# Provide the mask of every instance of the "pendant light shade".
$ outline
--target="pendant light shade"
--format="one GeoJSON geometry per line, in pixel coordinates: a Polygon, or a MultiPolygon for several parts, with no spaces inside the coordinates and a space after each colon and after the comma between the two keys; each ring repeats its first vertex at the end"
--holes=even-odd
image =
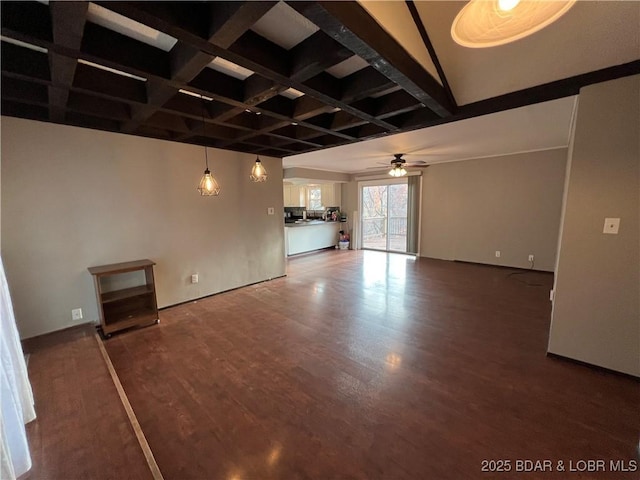
{"type": "Polygon", "coordinates": [[[252,169],[250,177],[253,182],[265,182],[267,179],[267,172],[261,162],[258,156],[252,169]]]}
{"type": "Polygon", "coordinates": [[[400,177],[404,176],[408,173],[407,172],[403,165],[399,163],[395,164],[394,164],[393,168],[389,171],[389,175],[393,176],[394,177],[400,177]]]}
{"type": "MultiPolygon", "coordinates": [[[[205,145],[205,164],[206,168],[197,188],[201,196],[218,196],[220,192],[220,187],[218,183],[214,177],[209,169],[208,162],[208,157],[207,148],[205,145]]],[[[203,100],[203,111],[202,115],[203,129],[203,136],[206,136],[206,124],[204,118],[205,105],[203,100]]]]}
{"type": "Polygon", "coordinates": [[[218,183],[211,173],[207,167],[203,175],[197,188],[201,196],[218,196],[220,192],[220,188],[218,183]]]}
{"type": "Polygon", "coordinates": [[[451,29],[451,34],[456,43],[466,47],[477,48],[491,47],[509,43],[535,33],[555,21],[563,15],[572,7],[576,0],[471,0],[458,14],[453,22],[451,29]]]}

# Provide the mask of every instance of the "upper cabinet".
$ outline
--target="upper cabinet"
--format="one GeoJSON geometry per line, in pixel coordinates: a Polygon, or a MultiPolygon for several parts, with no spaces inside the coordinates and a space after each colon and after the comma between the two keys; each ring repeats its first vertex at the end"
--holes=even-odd
{"type": "Polygon", "coordinates": [[[341,184],[337,183],[338,184],[322,184],[321,189],[322,205],[325,207],[341,207],[341,184]]]}
{"type": "Polygon", "coordinates": [[[296,207],[305,206],[304,195],[304,187],[296,185],[283,185],[283,198],[285,207],[296,207]]]}
{"type": "Polygon", "coordinates": [[[285,207],[305,207],[309,209],[313,208],[309,204],[309,195],[308,193],[310,189],[320,189],[321,203],[322,207],[341,207],[341,183],[325,183],[327,184],[303,185],[283,185],[283,198],[285,207]]]}

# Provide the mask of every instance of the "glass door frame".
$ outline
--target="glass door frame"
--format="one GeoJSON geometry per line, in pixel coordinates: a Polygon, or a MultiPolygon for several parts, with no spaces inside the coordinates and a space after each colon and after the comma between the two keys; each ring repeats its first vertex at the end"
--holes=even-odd
{"type": "MultiPolygon", "coordinates": [[[[362,206],[363,194],[363,188],[371,186],[386,186],[393,185],[408,184],[408,180],[406,176],[399,178],[383,178],[375,180],[358,181],[358,204],[359,216],[358,243],[357,248],[364,249],[364,233],[363,229],[364,223],[364,214],[362,206]]],[[[386,250],[379,250],[371,248],[366,248],[368,249],[378,251],[383,251],[403,254],[408,252],[405,251],[389,250],[390,244],[388,230],[389,214],[388,189],[387,191],[387,211],[386,220],[387,224],[386,245],[386,250]]]]}

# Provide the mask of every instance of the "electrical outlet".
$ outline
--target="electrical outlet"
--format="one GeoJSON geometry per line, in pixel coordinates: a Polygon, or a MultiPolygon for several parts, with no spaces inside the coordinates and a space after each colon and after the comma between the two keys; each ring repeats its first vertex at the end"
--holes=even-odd
{"type": "Polygon", "coordinates": [[[198,274],[192,274],[191,277],[191,283],[193,284],[197,284],[199,282],[199,278],[198,274]]]}
{"type": "Polygon", "coordinates": [[[534,261],[534,256],[533,254],[529,254],[528,259],[529,262],[533,263],[534,261]]]}
{"type": "Polygon", "coordinates": [[[495,256],[496,258],[500,258],[501,256],[501,251],[497,250],[495,252],[495,256]]]}
{"type": "Polygon", "coordinates": [[[81,308],[77,308],[72,310],[72,320],[79,320],[83,318],[82,310],[81,308]]]}
{"type": "Polygon", "coordinates": [[[270,215],[274,215],[275,213],[274,207],[268,207],[267,210],[267,214],[270,215]]]}

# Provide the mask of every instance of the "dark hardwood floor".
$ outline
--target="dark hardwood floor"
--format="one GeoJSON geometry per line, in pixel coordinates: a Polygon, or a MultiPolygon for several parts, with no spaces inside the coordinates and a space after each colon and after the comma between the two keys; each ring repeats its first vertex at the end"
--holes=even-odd
{"type": "Polygon", "coordinates": [[[28,369],[34,395],[37,418],[26,426],[33,466],[21,479],[41,480],[112,479],[152,480],[151,474],[98,348],[94,335],[95,329],[88,326],[83,326],[24,341],[24,351],[30,353],[28,369]]]}
{"type": "MultiPolygon", "coordinates": [[[[161,311],[161,325],[119,334],[104,342],[165,479],[433,479],[516,478],[539,479],[637,478],[637,472],[610,473],[609,460],[637,460],[640,388],[636,380],[546,356],[550,313],[548,297],[553,275],[533,272],[510,276],[514,270],[365,251],[329,251],[288,260],[288,276],[161,311]],[[606,460],[607,472],[513,472],[517,459],[557,461],[606,460]],[[512,472],[483,473],[482,460],[511,460],[512,472]]],[[[38,398],[42,377],[35,350],[30,367],[38,398]]],[[[98,403],[113,401],[100,388],[98,403]]],[[[75,369],[60,369],[60,376],[74,376],[75,369]]],[[[100,422],[95,429],[114,427],[100,422]]],[[[106,475],[82,478],[116,478],[106,475]]],[[[47,478],[72,478],[50,474],[47,478]]],[[[39,416],[46,400],[41,398],[39,416]]]]}

